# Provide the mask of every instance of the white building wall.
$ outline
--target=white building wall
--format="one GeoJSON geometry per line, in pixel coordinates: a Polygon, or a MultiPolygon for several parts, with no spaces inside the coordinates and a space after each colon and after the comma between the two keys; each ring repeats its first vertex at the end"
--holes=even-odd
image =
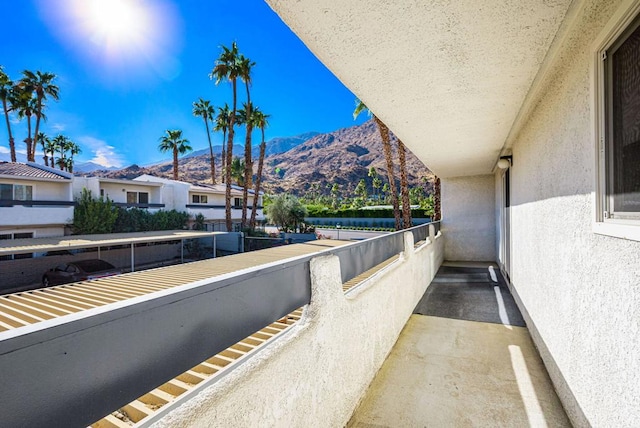
{"type": "Polygon", "coordinates": [[[616,0],[588,0],[583,3],[541,88],[539,98],[534,101],[535,108],[527,119],[512,148],[514,165],[511,169],[511,279],[513,288],[530,330],[567,411],[575,426],[614,427],[636,427],[640,418],[640,278],[640,242],[594,234],[591,228],[594,217],[595,155],[591,106],[591,64],[593,43],[600,31],[621,2],[616,0]]]}
{"type": "Polygon", "coordinates": [[[442,228],[445,239],[445,259],[453,261],[496,261],[496,255],[495,185],[493,175],[483,175],[479,176],[449,178],[441,180],[441,192],[442,228]]]}

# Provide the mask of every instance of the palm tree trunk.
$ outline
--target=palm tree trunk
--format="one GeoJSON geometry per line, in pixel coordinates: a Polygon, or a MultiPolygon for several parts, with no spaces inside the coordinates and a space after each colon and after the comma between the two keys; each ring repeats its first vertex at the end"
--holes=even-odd
{"type": "Polygon", "coordinates": [[[403,226],[405,229],[412,226],[410,201],[406,165],[406,150],[405,146],[401,140],[397,138],[398,148],[398,155],[400,163],[401,189],[403,221],[403,226]]]}
{"type": "Polygon", "coordinates": [[[178,152],[177,147],[174,147],[173,152],[173,179],[177,181],[178,179],[178,152]]]}
{"type": "Polygon", "coordinates": [[[225,176],[226,166],[226,150],[225,146],[226,142],[226,130],[223,130],[222,150],[221,157],[221,182],[224,183],[226,182],[225,176]]]}
{"type": "Polygon", "coordinates": [[[11,162],[16,162],[17,160],[16,155],[15,142],[13,137],[12,134],[9,116],[8,115],[8,110],[7,103],[6,99],[3,99],[3,106],[5,117],[8,132],[11,157],[11,162]]]}
{"type": "Polygon", "coordinates": [[[212,184],[216,185],[215,170],[215,160],[213,150],[210,133],[208,124],[208,120],[205,115],[204,119],[208,138],[208,139],[210,151],[210,164],[211,172],[212,184]]]}
{"type": "Polygon", "coordinates": [[[378,127],[382,140],[387,169],[387,175],[388,177],[392,203],[394,212],[395,226],[396,230],[401,230],[401,220],[394,174],[394,170],[392,157],[391,146],[388,127],[378,118],[374,115],[374,119],[378,127]]]}
{"type": "Polygon", "coordinates": [[[42,114],[41,115],[42,107],[42,98],[38,97],[37,109],[36,114],[36,120],[34,138],[32,146],[32,152],[30,161],[35,162],[35,153],[37,145],[37,141],[38,137],[40,122],[42,114]]]}
{"type": "Polygon", "coordinates": [[[232,79],[233,101],[233,105],[232,114],[229,120],[228,140],[226,158],[226,165],[227,167],[225,173],[226,180],[225,199],[225,218],[227,231],[232,231],[231,206],[231,169],[230,167],[232,160],[233,143],[234,131],[235,117],[237,113],[237,90],[236,79],[232,79]]]}
{"type": "MultiPolygon", "coordinates": [[[[246,127],[245,152],[245,169],[244,174],[243,195],[242,218],[242,228],[246,227],[248,200],[248,190],[252,183],[252,179],[253,169],[252,165],[251,140],[252,127],[250,118],[248,119],[246,127]]],[[[246,114],[249,115],[251,110],[250,105],[246,114]]]]}
{"type": "Polygon", "coordinates": [[[45,166],[49,166],[48,161],[48,156],[45,145],[44,141],[42,141],[41,144],[42,144],[43,152],[43,158],[45,165],[45,166]]]}
{"type": "Polygon", "coordinates": [[[258,168],[255,182],[254,195],[251,216],[250,224],[251,230],[255,228],[256,217],[257,211],[259,194],[262,174],[263,166],[264,159],[266,150],[266,144],[264,140],[264,129],[262,132],[262,141],[260,147],[260,152],[258,164],[258,168]]]}
{"type": "Polygon", "coordinates": [[[31,161],[32,151],[32,144],[31,123],[31,116],[27,115],[28,136],[25,140],[26,145],[27,149],[27,161],[31,161]]]}

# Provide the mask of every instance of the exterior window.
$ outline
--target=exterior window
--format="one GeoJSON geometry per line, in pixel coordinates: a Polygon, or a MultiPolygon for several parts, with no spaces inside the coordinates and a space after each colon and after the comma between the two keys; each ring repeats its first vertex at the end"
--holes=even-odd
{"type": "Polygon", "coordinates": [[[101,188],[100,191],[100,197],[103,198],[104,198],[105,194],[105,192],[103,188],[101,188]]]}
{"type": "Polygon", "coordinates": [[[127,204],[148,204],[149,202],[149,194],[146,192],[127,192],[127,204]]]}
{"type": "Polygon", "coordinates": [[[208,202],[208,198],[207,195],[192,195],[192,203],[197,204],[205,204],[208,202]]]}
{"type": "MultiPolygon", "coordinates": [[[[0,240],[22,239],[27,238],[33,238],[33,232],[24,232],[20,233],[4,233],[0,234],[0,240]]],[[[0,260],[9,260],[18,259],[33,258],[33,253],[29,253],[25,254],[19,254],[0,256],[0,260]]]]}
{"type": "Polygon", "coordinates": [[[234,207],[239,208],[242,206],[242,199],[240,198],[234,198],[234,207]]]}
{"type": "Polygon", "coordinates": [[[602,169],[601,173],[604,219],[623,220],[640,220],[640,18],[636,18],[634,22],[625,30],[605,52],[603,56],[604,66],[604,124],[602,169]]]}
{"type": "Polygon", "coordinates": [[[0,200],[15,200],[28,201],[33,200],[33,187],[29,185],[0,184],[0,200]]]}

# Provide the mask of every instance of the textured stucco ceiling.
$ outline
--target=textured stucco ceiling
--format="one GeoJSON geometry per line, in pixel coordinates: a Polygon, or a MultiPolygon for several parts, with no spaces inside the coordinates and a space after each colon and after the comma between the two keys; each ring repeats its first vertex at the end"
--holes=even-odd
{"type": "Polygon", "coordinates": [[[491,171],[513,123],[565,15],[572,0],[424,0],[265,0],[323,63],[400,137],[411,150],[437,174],[443,177],[483,174],[491,171]]]}

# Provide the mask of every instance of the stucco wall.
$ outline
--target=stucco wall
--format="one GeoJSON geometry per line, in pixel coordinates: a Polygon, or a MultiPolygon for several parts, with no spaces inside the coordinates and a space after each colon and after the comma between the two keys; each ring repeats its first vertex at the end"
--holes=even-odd
{"type": "Polygon", "coordinates": [[[493,175],[480,175],[482,176],[461,177],[442,179],[441,184],[442,229],[445,240],[445,259],[455,261],[496,261],[496,232],[495,207],[495,184],[493,175]]]}
{"type": "Polygon", "coordinates": [[[637,426],[640,416],[640,250],[640,242],[599,235],[592,232],[592,222],[594,217],[595,145],[592,134],[590,66],[594,41],[621,1],[584,1],[541,88],[540,96],[512,148],[514,164],[511,170],[511,263],[511,279],[531,331],[567,411],[576,426],[614,427],[637,426]]]}
{"type": "Polygon", "coordinates": [[[441,236],[414,251],[412,235],[408,232],[405,236],[405,256],[371,278],[358,289],[347,295],[342,292],[338,259],[334,256],[322,256],[311,261],[312,299],[299,323],[280,339],[218,381],[186,397],[179,408],[167,407],[168,414],[154,426],[161,427],[201,427],[224,426],[246,427],[263,426],[320,426],[335,427],[344,426],[391,349],[418,301],[423,294],[442,261],[443,240],[441,236]]]}

